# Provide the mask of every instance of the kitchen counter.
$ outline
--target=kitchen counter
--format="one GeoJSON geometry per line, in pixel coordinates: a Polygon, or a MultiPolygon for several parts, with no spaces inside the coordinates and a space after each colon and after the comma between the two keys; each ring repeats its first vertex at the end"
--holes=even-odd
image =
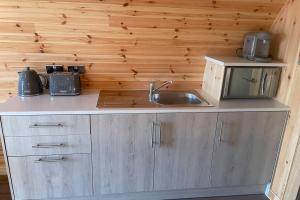
{"type": "Polygon", "coordinates": [[[219,65],[224,66],[229,66],[248,67],[286,67],[287,65],[287,64],[281,61],[275,60],[270,61],[272,62],[261,62],[251,61],[247,59],[238,57],[237,56],[233,57],[215,56],[205,56],[205,58],[206,60],[219,65]]]}
{"type": "MultiPolygon", "coordinates": [[[[37,115],[60,114],[94,114],[117,113],[159,113],[182,112],[228,112],[251,111],[288,111],[290,108],[282,104],[275,100],[227,100],[219,102],[216,102],[212,99],[199,90],[199,92],[206,100],[215,106],[199,107],[169,107],[165,106],[163,107],[157,106],[153,107],[133,106],[131,104],[118,106],[106,106],[100,110],[96,107],[99,95],[99,91],[86,90],[79,96],[74,96],[70,97],[64,96],[59,96],[53,97],[46,94],[33,97],[12,97],[6,102],[0,105],[0,115],[37,115]]],[[[140,91],[141,93],[145,93],[145,91],[140,91]]]]}
{"type": "Polygon", "coordinates": [[[207,101],[215,105],[204,104],[194,107],[171,107],[148,103],[148,91],[101,91],[98,103],[99,91],[84,91],[82,95],[70,97],[52,97],[46,94],[40,96],[23,98],[15,97],[0,105],[1,125],[0,134],[12,189],[15,199],[81,199],[90,200],[103,199],[108,200],[141,199],[156,200],[233,195],[262,194],[273,176],[274,168],[287,118],[287,107],[274,100],[226,100],[218,104],[200,91],[196,91],[207,101]],[[99,102],[100,110],[96,107],[99,102]]]}

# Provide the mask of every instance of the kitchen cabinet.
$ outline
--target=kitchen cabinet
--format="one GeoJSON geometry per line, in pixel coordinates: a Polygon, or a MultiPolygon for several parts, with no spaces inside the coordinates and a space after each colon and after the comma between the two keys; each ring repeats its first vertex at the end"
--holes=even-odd
{"type": "Polygon", "coordinates": [[[90,122],[89,115],[57,115],[31,116],[2,116],[1,119],[3,127],[3,137],[12,185],[12,189],[15,199],[19,200],[28,199],[38,199],[73,198],[83,196],[89,197],[93,195],[92,180],[91,148],[90,129],[90,122]]]}
{"type": "Polygon", "coordinates": [[[92,130],[94,177],[95,192],[101,194],[108,194],[132,192],[170,190],[182,189],[205,188],[210,187],[210,174],[213,144],[217,117],[217,113],[174,113],[172,114],[158,114],[156,119],[156,114],[124,114],[98,115],[92,117],[92,130]]]}
{"type": "Polygon", "coordinates": [[[254,112],[212,112],[142,113],[79,115],[8,116],[2,116],[3,133],[1,135],[5,149],[5,158],[8,162],[10,179],[14,196],[16,200],[31,199],[117,199],[169,199],[227,195],[262,194],[267,183],[271,180],[288,112],[254,112]]]}
{"type": "Polygon", "coordinates": [[[105,115],[94,115],[91,117],[92,129],[92,151],[93,153],[94,185],[95,194],[108,194],[134,192],[152,191],[153,187],[154,150],[152,143],[154,135],[154,124],[156,120],[156,114],[107,114],[105,115]]]}
{"type": "Polygon", "coordinates": [[[218,129],[215,141],[213,158],[212,175],[212,186],[215,187],[241,186],[252,185],[261,185],[266,184],[271,181],[272,175],[276,160],[283,131],[284,131],[285,123],[287,115],[286,112],[236,112],[234,113],[220,113],[218,117],[218,129]]]}
{"type": "Polygon", "coordinates": [[[158,114],[158,124],[160,124],[160,130],[156,134],[159,139],[158,145],[155,149],[155,157],[154,190],[168,190],[185,189],[206,188],[210,187],[210,173],[214,139],[217,119],[217,113],[172,113],[170,114],[158,114]]]}
{"type": "Polygon", "coordinates": [[[13,157],[9,157],[9,161],[10,171],[12,175],[12,183],[16,200],[17,199],[48,199],[65,197],[88,196],[92,196],[92,172],[90,155],[86,154],[73,154],[75,155],[43,156],[13,157]]]}

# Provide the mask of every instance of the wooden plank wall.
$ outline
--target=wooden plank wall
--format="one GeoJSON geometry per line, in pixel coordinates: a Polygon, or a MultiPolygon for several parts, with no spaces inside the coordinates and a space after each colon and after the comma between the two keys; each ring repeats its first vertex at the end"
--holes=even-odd
{"type": "Polygon", "coordinates": [[[118,89],[145,89],[149,80],[176,80],[174,88],[181,89],[185,88],[189,89],[200,88],[204,69],[203,55],[235,55],[235,49],[241,46],[244,33],[249,31],[268,30],[285,0],[143,0],[5,0],[0,0],[0,101],[4,101],[10,96],[16,94],[17,80],[17,72],[25,66],[31,66],[40,71],[44,70],[44,65],[49,63],[76,64],[86,64],[87,72],[82,81],[84,87],[93,88],[118,89]]]}
{"type": "Polygon", "coordinates": [[[3,160],[3,156],[2,145],[0,145],[0,176],[4,174],[6,174],[5,163],[4,158],[3,160]]]}
{"type": "Polygon", "coordinates": [[[273,48],[273,54],[278,58],[283,60],[288,63],[288,67],[284,70],[278,96],[278,100],[290,106],[291,107],[291,111],[286,130],[275,175],[274,180],[272,185],[273,199],[291,200],[296,198],[300,183],[300,173],[299,169],[300,165],[300,146],[299,142],[300,134],[300,98],[299,94],[300,88],[300,67],[298,63],[300,47],[300,0],[288,0],[286,4],[281,11],[271,28],[271,32],[275,35],[275,40],[273,48]]]}

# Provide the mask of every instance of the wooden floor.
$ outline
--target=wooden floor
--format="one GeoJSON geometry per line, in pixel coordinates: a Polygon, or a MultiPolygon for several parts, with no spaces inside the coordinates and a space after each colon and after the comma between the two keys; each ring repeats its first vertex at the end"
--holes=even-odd
{"type": "Polygon", "coordinates": [[[11,199],[10,194],[9,186],[8,183],[7,176],[5,176],[1,175],[0,178],[0,200],[9,200],[11,199]]]}
{"type": "MultiPolygon", "coordinates": [[[[206,198],[201,198],[187,199],[190,200],[267,200],[269,199],[261,195],[250,195],[248,196],[244,196],[228,197],[224,197],[206,198]]],[[[0,200],[11,200],[9,189],[8,181],[6,176],[0,176],[0,200]]]]}

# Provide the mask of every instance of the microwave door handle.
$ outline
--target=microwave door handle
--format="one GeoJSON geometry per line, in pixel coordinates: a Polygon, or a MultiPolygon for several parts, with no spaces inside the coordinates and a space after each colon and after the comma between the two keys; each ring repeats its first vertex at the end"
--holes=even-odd
{"type": "Polygon", "coordinates": [[[268,76],[268,73],[265,73],[262,79],[261,90],[261,95],[264,96],[265,94],[266,81],[268,76]]]}
{"type": "Polygon", "coordinates": [[[256,79],[254,78],[249,79],[245,77],[243,77],[241,78],[251,83],[255,83],[256,81],[256,79]]]}

